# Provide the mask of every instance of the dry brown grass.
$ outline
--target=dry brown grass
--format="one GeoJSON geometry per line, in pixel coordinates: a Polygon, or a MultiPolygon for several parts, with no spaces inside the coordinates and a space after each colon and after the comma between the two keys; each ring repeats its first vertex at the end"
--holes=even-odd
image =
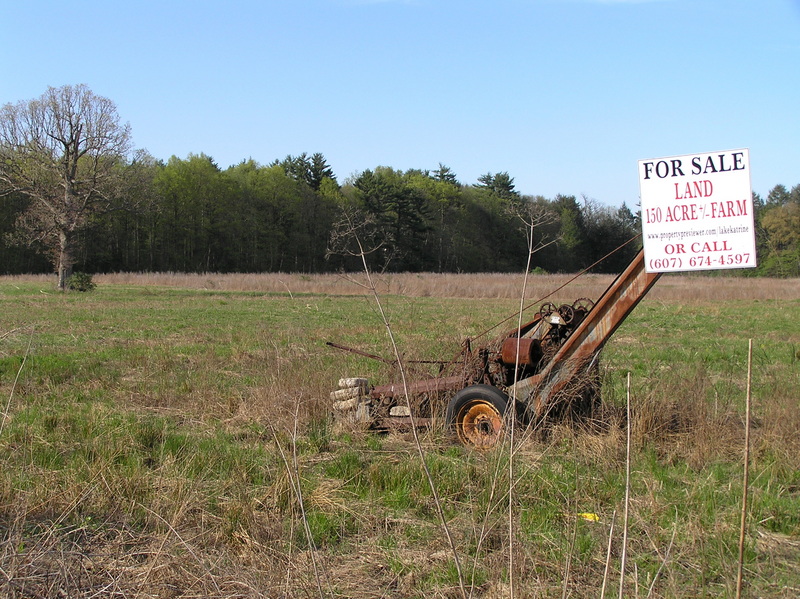
{"type": "Polygon", "coordinates": [[[311,567],[307,552],[284,553],[254,539],[237,535],[238,547],[235,551],[216,542],[207,530],[181,526],[180,532],[167,524],[162,531],[140,531],[121,522],[105,522],[101,532],[94,526],[60,526],[49,521],[33,522],[29,518],[15,522],[4,536],[0,555],[6,580],[0,583],[0,594],[9,599],[80,597],[128,597],[142,599],[160,599],[176,597],[213,597],[221,599],[236,599],[286,596],[286,573],[290,571],[295,587],[312,591],[311,581],[305,579],[311,567]]]}
{"type": "MultiPolygon", "coordinates": [[[[97,284],[141,286],[158,286],[217,291],[239,291],[286,294],[367,295],[368,291],[353,284],[351,275],[267,273],[259,274],[225,274],[213,273],[197,274],[175,273],[115,273],[95,275],[94,280],[97,284]]],[[[800,297],[800,279],[779,279],[724,276],[671,275],[664,275],[647,297],[652,300],[695,302],[722,300],[765,300],[794,299],[800,297]]],[[[379,293],[417,297],[515,299],[519,297],[521,273],[440,274],[436,273],[397,273],[375,277],[379,293]]],[[[613,275],[584,275],[569,285],[569,297],[597,298],[612,281],[613,275]]],[[[530,275],[528,298],[542,297],[570,281],[574,275],[562,274],[530,275]]],[[[56,282],[52,275],[17,275],[0,277],[4,281],[27,281],[56,282]]]]}

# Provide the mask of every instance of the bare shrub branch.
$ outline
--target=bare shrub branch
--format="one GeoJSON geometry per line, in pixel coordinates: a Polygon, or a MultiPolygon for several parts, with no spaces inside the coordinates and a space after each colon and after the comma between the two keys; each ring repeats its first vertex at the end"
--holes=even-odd
{"type": "Polygon", "coordinates": [[[448,542],[458,576],[460,592],[463,599],[468,597],[457,548],[447,522],[439,495],[425,456],[417,429],[404,363],[390,323],[371,275],[371,271],[366,258],[381,247],[381,241],[373,236],[366,238],[378,245],[372,246],[366,245],[359,235],[364,231],[374,236],[375,231],[367,225],[367,219],[361,221],[355,220],[355,213],[345,212],[337,228],[336,245],[332,242],[332,246],[342,248],[351,255],[360,258],[366,279],[365,285],[373,297],[386,331],[400,374],[407,406],[409,410],[411,430],[420,462],[431,492],[439,521],[448,542]]]}

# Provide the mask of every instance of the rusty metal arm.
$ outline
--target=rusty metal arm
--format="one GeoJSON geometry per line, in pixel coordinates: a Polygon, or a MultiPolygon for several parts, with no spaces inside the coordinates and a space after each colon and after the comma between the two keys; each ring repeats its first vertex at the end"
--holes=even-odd
{"type": "Polygon", "coordinates": [[[509,395],[533,408],[537,416],[544,415],[557,393],[578,375],[581,369],[587,368],[611,336],[660,277],[661,273],[649,273],[645,272],[644,253],[641,249],[634,259],[601,296],[579,326],[570,336],[540,373],[522,380],[509,388],[509,395]]]}
{"type": "MultiPolygon", "coordinates": [[[[463,387],[464,381],[463,376],[452,376],[448,377],[443,377],[419,380],[408,383],[408,390],[410,395],[421,393],[428,393],[450,391],[463,387]]],[[[400,397],[405,396],[404,388],[402,383],[393,383],[374,387],[371,392],[371,397],[375,398],[386,397],[400,397]]]]}

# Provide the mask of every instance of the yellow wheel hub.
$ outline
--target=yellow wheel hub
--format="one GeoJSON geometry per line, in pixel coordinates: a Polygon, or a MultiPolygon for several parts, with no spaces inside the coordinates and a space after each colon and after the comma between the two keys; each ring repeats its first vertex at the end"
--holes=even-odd
{"type": "Polygon", "coordinates": [[[503,416],[490,402],[480,399],[476,399],[465,404],[456,416],[455,427],[460,442],[478,449],[485,450],[492,448],[498,443],[503,429],[503,416]]]}

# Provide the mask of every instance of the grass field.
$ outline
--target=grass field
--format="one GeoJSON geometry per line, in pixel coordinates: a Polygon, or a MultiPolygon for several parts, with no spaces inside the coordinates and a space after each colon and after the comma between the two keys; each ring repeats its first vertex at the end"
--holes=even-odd
{"type": "MultiPolygon", "coordinates": [[[[340,278],[293,275],[248,276],[105,275],[92,293],[57,294],[49,278],[0,277],[0,597],[463,597],[458,572],[411,434],[376,435],[332,420],[329,395],[341,376],[367,376],[375,384],[394,376],[389,366],[326,347],[330,340],[390,358],[386,330],[371,299],[359,287],[340,278]]],[[[603,408],[599,421],[583,428],[558,423],[517,437],[512,471],[507,447],[483,454],[460,447],[439,426],[422,432],[419,440],[457,550],[466,595],[481,598],[559,597],[614,597],[619,594],[626,464],[625,398],[627,373],[631,372],[632,454],[624,597],[733,597],[736,581],[742,484],[748,339],[753,339],[753,421],[744,577],[746,597],[797,597],[800,586],[800,281],[665,276],[622,326],[602,354],[603,408]]],[[[382,302],[406,359],[451,357],[464,337],[476,336],[515,312],[521,281],[509,275],[397,275],[381,280],[382,302]]],[[[594,276],[558,293],[557,301],[598,296],[611,279],[594,276]]],[[[564,277],[533,277],[532,301],[564,281],[564,277]]]]}

